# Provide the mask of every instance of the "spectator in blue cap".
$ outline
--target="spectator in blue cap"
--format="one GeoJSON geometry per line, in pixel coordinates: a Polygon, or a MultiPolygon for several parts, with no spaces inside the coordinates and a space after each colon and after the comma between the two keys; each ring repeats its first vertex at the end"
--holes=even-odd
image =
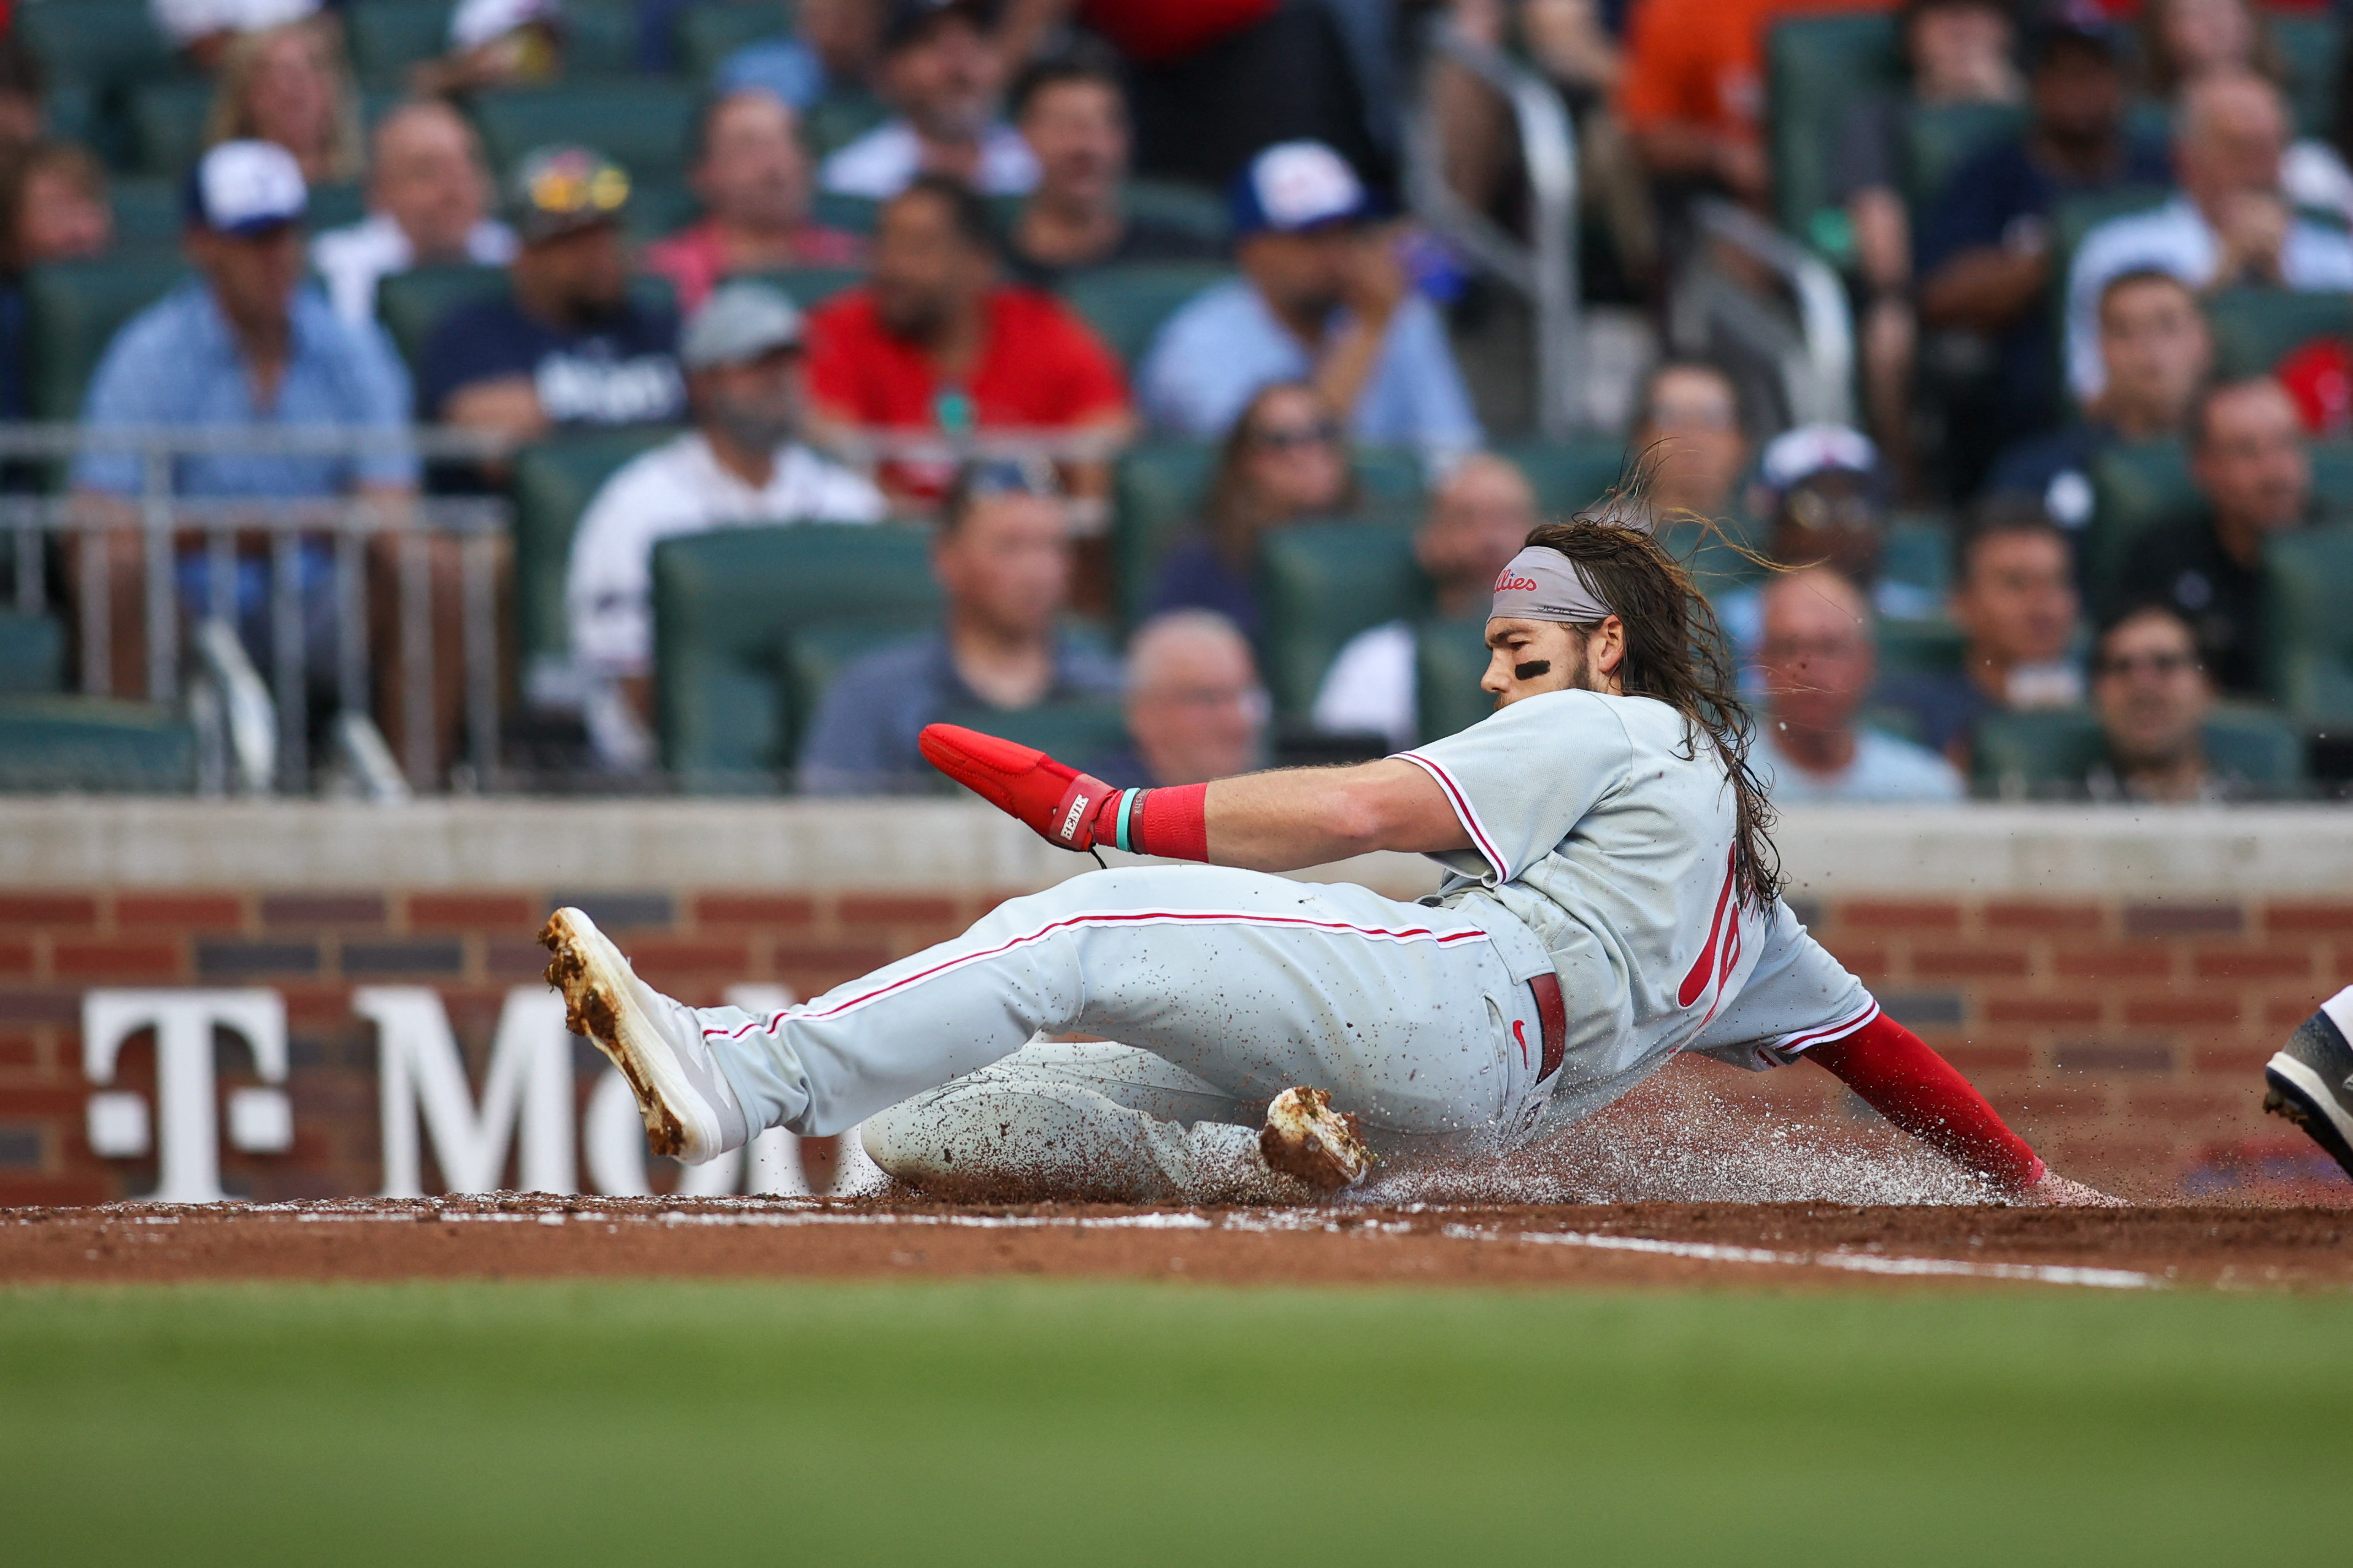
{"type": "MultiPolygon", "coordinates": [[[[306,285],[302,226],[308,191],[292,154],[274,143],[240,140],[211,148],[190,174],[185,250],[198,275],[129,321],[108,347],[88,391],[82,421],[93,430],[129,426],[342,427],[397,436],[406,428],[409,392],[406,373],[378,328],[344,322],[317,287],[306,285]]],[[[396,505],[413,500],[418,474],[416,457],[395,439],[359,454],[244,452],[182,455],[173,461],[172,489],[179,497],[300,500],[350,496],[396,505]]],[[[136,691],[144,663],[140,579],[144,541],[132,529],[111,533],[112,668],[117,684],[136,691]]],[[[315,540],[297,556],[305,616],[304,640],[314,679],[331,668],[336,641],[332,551],[315,540]]],[[[142,490],[142,459],[134,452],[91,450],[76,460],[71,483],[89,504],[135,523],[132,501],[142,490]]],[[[259,542],[237,562],[232,596],[243,638],[269,668],[268,563],[259,542]]],[[[207,558],[200,550],[183,556],[177,575],[185,613],[202,615],[214,597],[207,558]]]]}
{"type": "Polygon", "coordinates": [[[1273,381],[1310,382],[1360,442],[1416,446],[1435,453],[1465,451],[1482,444],[1481,429],[1437,310],[1415,288],[1388,233],[1374,224],[1371,201],[1356,173],[1331,148],[1314,141],[1278,143],[1257,154],[1231,193],[1241,279],[1204,292],[1170,318],[1155,342],[1137,381],[1147,418],[1161,429],[1202,438],[1224,435],[1258,388],[1273,381]]]}

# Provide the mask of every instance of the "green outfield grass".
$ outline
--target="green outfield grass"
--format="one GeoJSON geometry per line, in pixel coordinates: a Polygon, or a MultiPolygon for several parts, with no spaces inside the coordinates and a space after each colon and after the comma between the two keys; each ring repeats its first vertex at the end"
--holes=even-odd
{"type": "Polygon", "coordinates": [[[0,1289],[0,1552],[9,1563],[2274,1563],[2345,1562],[2353,1475],[2353,1300],[2054,1290],[1940,1295],[1309,1290],[997,1282],[941,1285],[436,1284],[0,1289]]]}

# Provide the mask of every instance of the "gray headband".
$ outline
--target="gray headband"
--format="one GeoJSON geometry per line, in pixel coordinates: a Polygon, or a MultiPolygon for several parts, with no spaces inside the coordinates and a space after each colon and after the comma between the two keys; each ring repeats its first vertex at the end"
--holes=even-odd
{"type": "Polygon", "coordinates": [[[1613,613],[1596,592],[1581,569],[1560,552],[1544,546],[1530,546],[1513,558],[1495,581],[1490,618],[1504,617],[1584,625],[1599,622],[1613,613]]]}

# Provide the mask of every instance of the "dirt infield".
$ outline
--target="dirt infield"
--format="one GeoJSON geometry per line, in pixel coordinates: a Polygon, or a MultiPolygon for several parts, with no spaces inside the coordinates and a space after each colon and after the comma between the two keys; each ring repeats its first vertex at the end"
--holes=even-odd
{"type": "Polygon", "coordinates": [[[599,1277],[964,1277],[1008,1274],[1282,1284],[1862,1286],[1985,1282],[2008,1286],[2353,1290],[2353,1209],[2154,1207],[2116,1211],[1759,1204],[1170,1209],[1071,1205],[987,1207],[811,1199],[629,1200],[526,1194],[487,1198],[180,1207],[137,1205],[0,1211],[0,1279],[16,1282],[153,1282],[257,1279],[364,1279],[599,1277]]]}

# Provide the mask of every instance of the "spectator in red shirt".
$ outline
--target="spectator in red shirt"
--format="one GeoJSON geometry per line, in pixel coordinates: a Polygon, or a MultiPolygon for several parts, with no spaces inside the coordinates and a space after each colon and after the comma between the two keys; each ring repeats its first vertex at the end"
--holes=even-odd
{"type": "Polygon", "coordinates": [[[804,267],[853,266],[864,261],[864,245],[858,236],[810,221],[811,175],[793,110],[765,89],[745,89],[720,97],[699,117],[690,179],[705,213],[698,222],[649,248],[646,268],[672,280],[682,311],[698,309],[722,279],[736,274],[804,267]]]}
{"type": "MultiPolygon", "coordinates": [[[[956,180],[927,174],[881,210],[870,282],[829,302],[812,318],[808,380],[816,420],[837,436],[869,428],[937,432],[952,437],[985,431],[1079,432],[1117,440],[1132,427],[1124,375],[1112,353],[1061,304],[1042,293],[1001,283],[994,233],[985,201],[956,180]]],[[[903,461],[885,464],[877,479],[893,495],[930,501],[944,490],[951,465],[903,461]]],[[[1092,463],[1074,475],[1074,489],[1100,494],[1103,476],[1092,463]]]]}

